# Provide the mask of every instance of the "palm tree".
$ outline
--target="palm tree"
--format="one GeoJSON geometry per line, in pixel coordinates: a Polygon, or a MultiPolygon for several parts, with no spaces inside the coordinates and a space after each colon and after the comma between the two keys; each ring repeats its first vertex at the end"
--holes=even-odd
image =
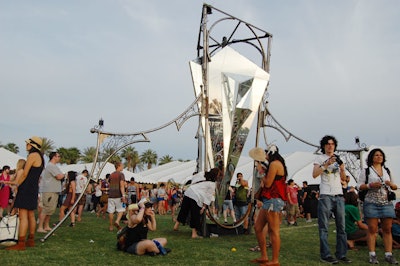
{"type": "Polygon", "coordinates": [[[61,156],[61,163],[72,164],[76,164],[81,156],[79,149],[75,147],[70,148],[66,148],[60,147],[62,148],[57,149],[57,151],[61,156]]]}
{"type": "Polygon", "coordinates": [[[17,154],[19,151],[19,147],[14,143],[8,143],[5,145],[0,145],[0,147],[4,147],[3,148],[17,154]]]}
{"type": "Polygon", "coordinates": [[[155,151],[148,149],[142,153],[140,157],[140,161],[144,164],[147,164],[147,169],[151,169],[152,165],[157,163],[157,159],[158,157],[155,151]]]}
{"type": "Polygon", "coordinates": [[[45,137],[42,137],[42,139],[41,152],[47,156],[49,156],[50,152],[54,151],[55,150],[54,141],[45,137]]]}
{"type": "MultiPolygon", "coordinates": [[[[107,147],[106,149],[105,147],[100,157],[100,161],[102,161],[104,162],[110,155],[114,153],[116,149],[113,147],[107,147]]],[[[110,163],[115,164],[116,162],[120,162],[122,161],[118,153],[116,153],[108,160],[110,163]]]]}
{"type": "Polygon", "coordinates": [[[173,157],[169,155],[165,155],[159,159],[159,165],[161,165],[169,163],[173,161],[173,157]]]}
{"type": "Polygon", "coordinates": [[[122,150],[121,157],[125,159],[125,165],[129,171],[130,169],[134,172],[136,167],[140,164],[140,160],[138,152],[136,151],[134,147],[129,146],[122,150]]]}
{"type": "Polygon", "coordinates": [[[96,148],[94,147],[87,147],[89,148],[85,148],[82,155],[80,159],[81,162],[86,163],[90,163],[94,162],[95,157],[96,153],[96,148]]]}

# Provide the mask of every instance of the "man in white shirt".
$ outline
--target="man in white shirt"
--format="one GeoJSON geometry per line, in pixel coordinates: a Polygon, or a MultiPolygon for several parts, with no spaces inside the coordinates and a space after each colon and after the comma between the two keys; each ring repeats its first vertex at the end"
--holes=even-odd
{"type": "Polygon", "coordinates": [[[347,252],[347,239],[345,229],[345,205],[341,181],[346,179],[345,169],[345,165],[338,156],[334,154],[337,146],[337,140],[332,136],[327,135],[322,138],[320,142],[320,147],[323,154],[317,157],[314,162],[314,166],[312,175],[314,179],[321,175],[320,194],[318,204],[318,219],[320,242],[320,257],[321,261],[331,264],[336,264],[340,261],[344,263],[352,263],[346,256],[347,252]],[[332,211],[334,215],[336,227],[336,259],[332,257],[329,247],[328,240],[329,219],[332,211]]]}
{"type": "MultiPolygon", "coordinates": [[[[77,176],[76,181],[76,197],[77,199],[80,195],[81,194],[85,194],[86,185],[88,180],[87,175],[88,177],[88,170],[84,169],[81,174],[77,176]]],[[[77,220],[77,221],[81,221],[82,214],[83,210],[86,200],[86,195],[83,195],[79,201],[77,208],[78,215],[77,220]]],[[[74,215],[76,212],[76,208],[74,211],[74,215]]]]}

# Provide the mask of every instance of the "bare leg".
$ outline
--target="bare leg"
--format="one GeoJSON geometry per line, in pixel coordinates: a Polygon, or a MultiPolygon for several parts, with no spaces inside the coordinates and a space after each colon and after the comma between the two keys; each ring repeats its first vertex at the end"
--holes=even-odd
{"type": "Polygon", "coordinates": [[[113,229],[113,222],[114,214],[113,213],[109,213],[109,230],[112,231],[113,229]]]}
{"type": "Polygon", "coordinates": [[[269,234],[271,240],[272,246],[272,259],[271,263],[278,263],[279,261],[280,243],[281,245],[280,234],[280,224],[281,214],[282,213],[278,212],[269,211],[267,215],[269,234]]]}
{"type": "Polygon", "coordinates": [[[375,250],[376,240],[376,236],[378,232],[378,219],[376,218],[369,218],[368,220],[367,218],[368,229],[368,233],[367,238],[368,248],[370,252],[374,252],[375,250]]]}
{"type": "Polygon", "coordinates": [[[392,218],[386,218],[382,219],[382,229],[384,248],[385,252],[392,252],[393,244],[391,229],[392,227],[392,218]]]}
{"type": "Polygon", "coordinates": [[[264,230],[265,226],[267,223],[267,219],[266,214],[267,216],[266,210],[261,209],[258,214],[257,217],[254,227],[257,240],[260,248],[261,256],[260,260],[268,260],[267,250],[266,239],[266,231],[264,230]]]}

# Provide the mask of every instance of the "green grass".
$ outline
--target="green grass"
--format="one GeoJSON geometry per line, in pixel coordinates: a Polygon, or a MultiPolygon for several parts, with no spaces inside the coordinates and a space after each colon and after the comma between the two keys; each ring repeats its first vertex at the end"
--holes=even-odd
{"type": "MultiPolygon", "coordinates": [[[[181,225],[179,232],[172,231],[173,225],[170,216],[157,216],[158,230],[149,234],[150,238],[161,236],[168,239],[168,247],[172,249],[171,253],[166,256],[137,256],[117,251],[115,246],[116,240],[116,232],[108,232],[108,222],[90,213],[85,213],[82,222],[77,223],[76,227],[72,228],[68,227],[68,220],[50,237],[43,243],[38,240],[45,234],[36,234],[36,247],[29,248],[25,251],[7,251],[2,248],[0,250],[0,265],[133,265],[137,264],[145,265],[253,265],[248,261],[258,257],[259,253],[251,252],[247,249],[256,245],[255,235],[232,235],[192,240],[190,228],[181,225]],[[232,246],[236,248],[236,252],[231,251],[232,246]]],[[[281,265],[326,265],[319,262],[319,246],[318,229],[316,224],[306,224],[301,218],[297,227],[281,225],[281,246],[280,259],[281,265]]],[[[360,247],[360,251],[348,251],[348,257],[354,262],[350,265],[368,265],[367,259],[368,255],[367,247],[360,247]]],[[[329,239],[333,254],[335,249],[334,245],[335,241],[334,224],[331,223],[329,239]]],[[[383,265],[383,248],[381,239],[379,239],[377,249],[378,258],[383,265]]],[[[399,251],[395,250],[394,255],[400,260],[399,251]]],[[[52,221],[57,221],[56,215],[52,221]]]]}

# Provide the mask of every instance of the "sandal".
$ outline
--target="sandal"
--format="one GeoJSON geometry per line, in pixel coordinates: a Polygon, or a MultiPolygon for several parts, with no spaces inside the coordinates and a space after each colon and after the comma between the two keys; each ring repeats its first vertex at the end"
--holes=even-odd
{"type": "Polygon", "coordinates": [[[269,262],[269,260],[268,259],[264,259],[258,258],[256,259],[250,260],[251,263],[256,263],[260,264],[269,262]]]}
{"type": "Polygon", "coordinates": [[[257,246],[250,248],[249,247],[249,251],[256,252],[260,252],[260,248],[257,244],[257,246]]]}

